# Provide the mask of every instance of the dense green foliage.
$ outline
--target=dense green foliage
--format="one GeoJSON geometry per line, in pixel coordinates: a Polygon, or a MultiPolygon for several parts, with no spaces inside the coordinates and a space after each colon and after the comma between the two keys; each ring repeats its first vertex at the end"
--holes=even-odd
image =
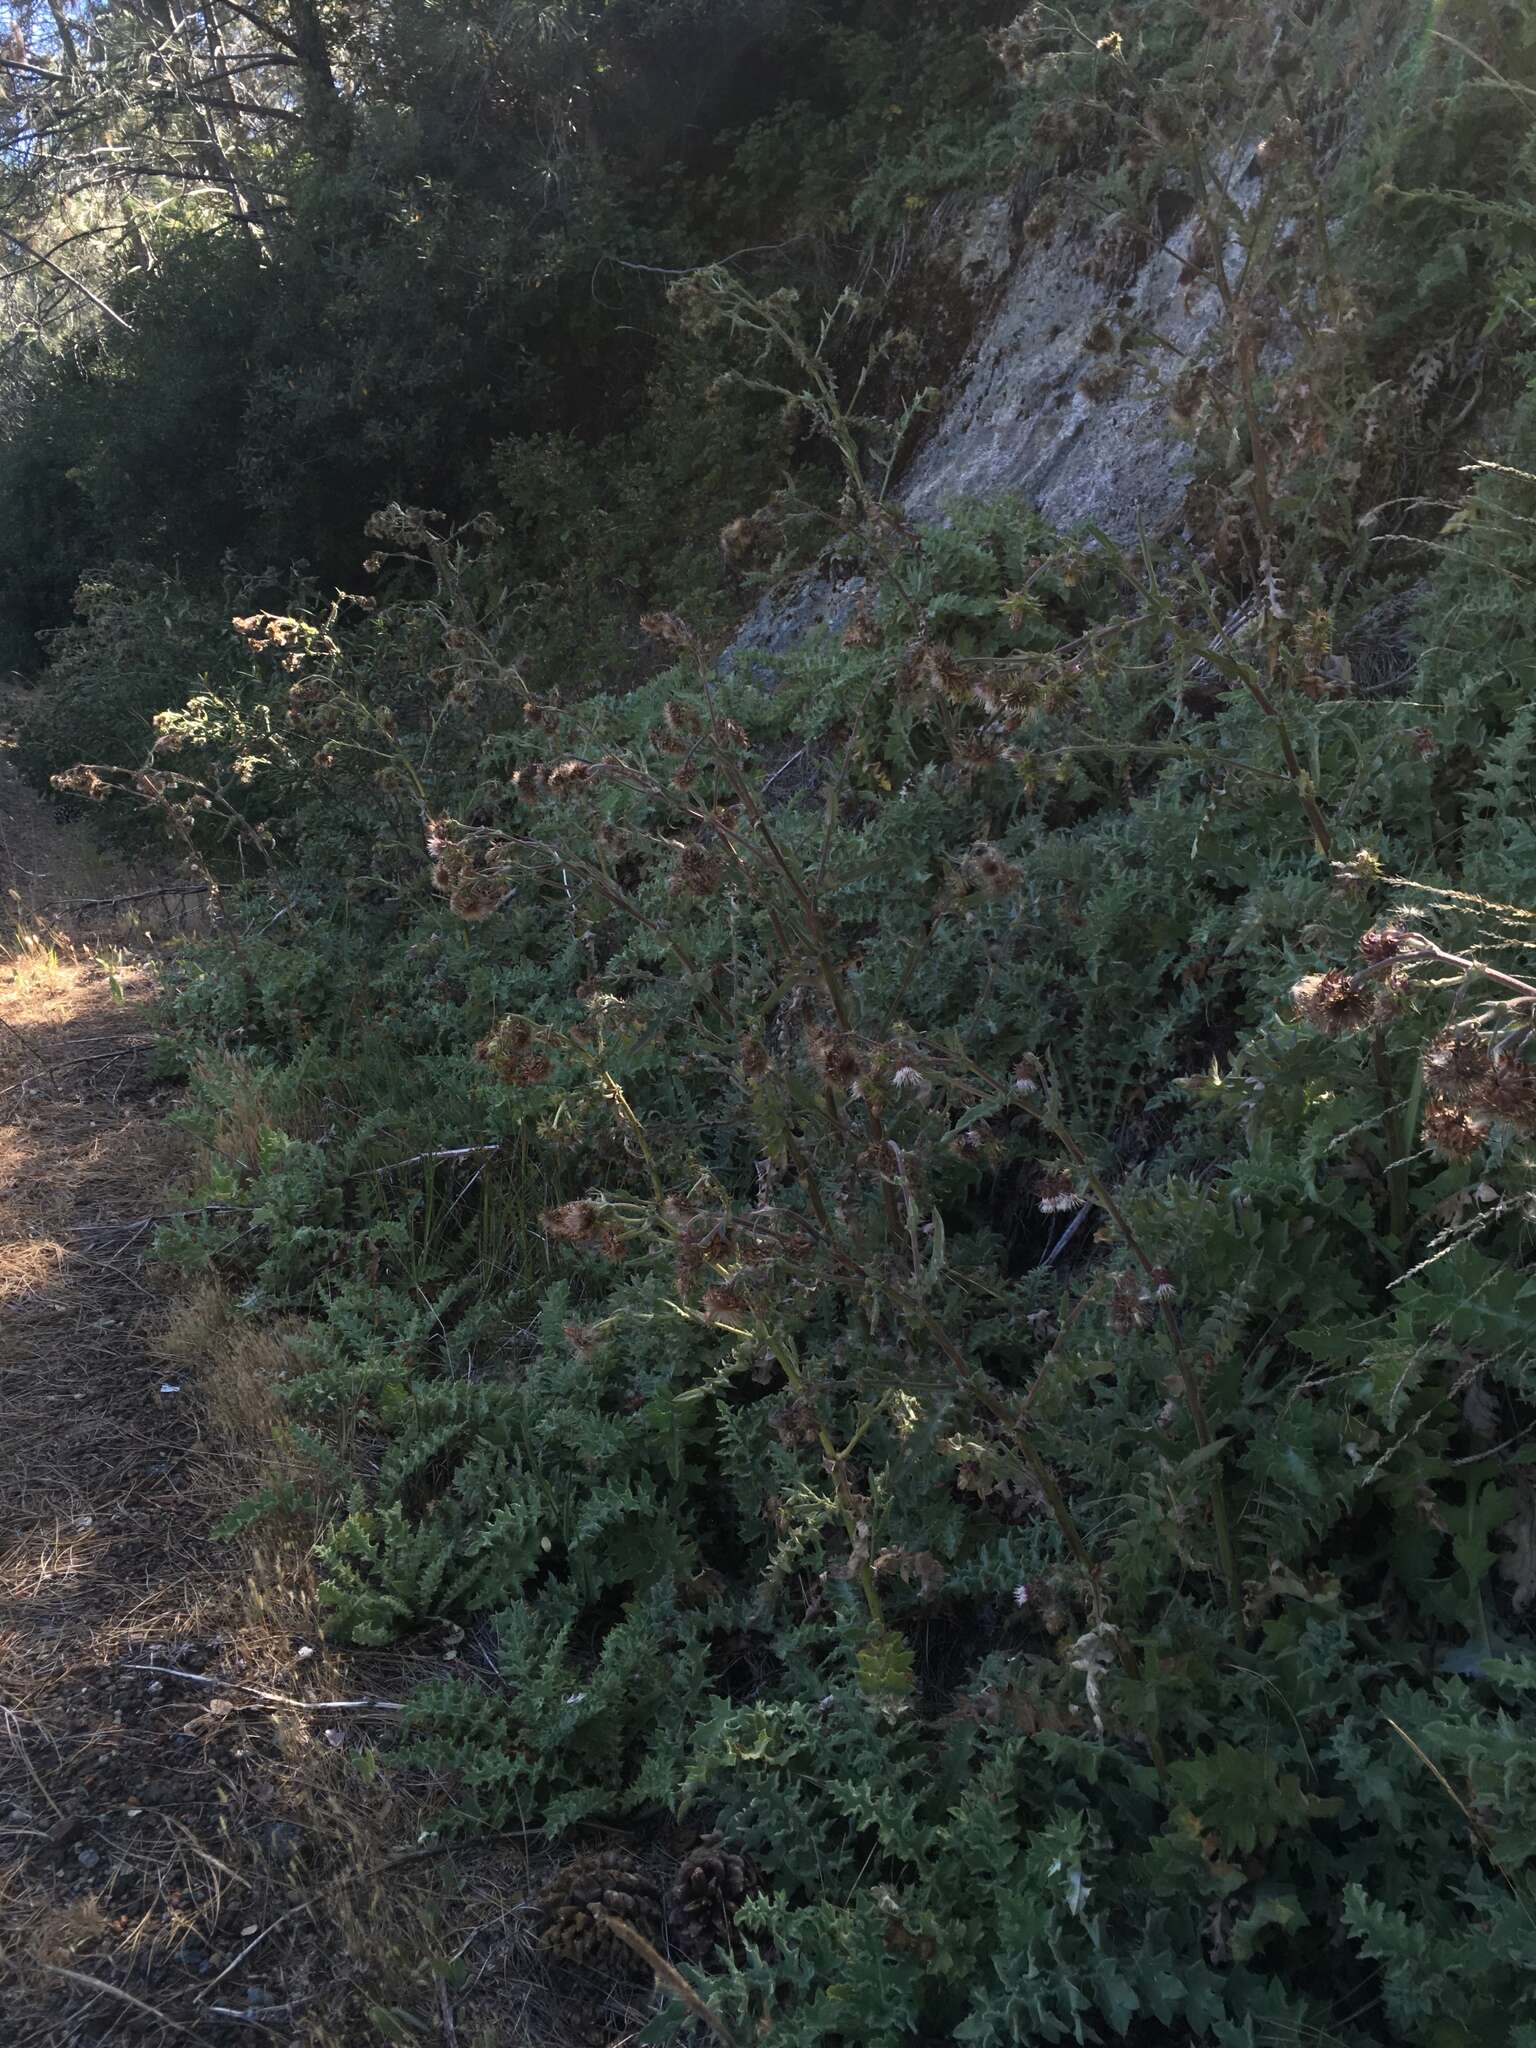
{"type": "MultiPolygon", "coordinates": [[[[689,270],[632,361],[585,290],[629,198],[587,199],[553,276],[549,327],[519,326],[541,378],[606,362],[636,415],[615,425],[602,394],[480,460],[447,441],[450,514],[394,501],[368,521],[379,601],[231,581],[220,611],[165,558],[92,577],[24,742],[38,776],[89,732],[86,795],[122,786],[223,882],[223,934],[176,964],[167,996],[214,1163],[209,1210],[164,1232],[165,1256],[234,1281],[247,1314],[304,1317],[303,1369],[285,1387],[294,1447],[325,1513],[324,1597],[341,1640],[453,1647],[466,1674],[415,1699],[402,1757],[447,1775],[445,1826],[644,1827],[659,1813],[706,1813],[763,1875],[700,1987],[733,2040],[854,2042],[1536,2043],[1536,1529],[1531,1015],[1536,529],[1532,37],[1471,10],[1311,9],[1276,61],[1242,7],[1148,4],[1022,19],[996,45],[1018,97],[975,86],[970,41],[885,9],[784,20],[781,107],[723,101],[708,159],[676,173],[653,261],[799,231],[815,244],[804,271],[689,270]],[[882,233],[910,193],[1000,172],[1017,153],[1144,224],[1170,190],[1237,247],[1223,329],[1176,396],[1199,458],[1185,542],[1132,555],[1003,502],[915,533],[882,497],[883,461],[926,377],[883,309],[820,290],[843,232],[882,233]],[[774,489],[768,556],[827,548],[870,578],[848,624],[771,660],[721,661],[716,527],[774,489]],[[1203,178],[1239,108],[1263,112],[1267,203],[1244,221],[1203,178]],[[933,117],[888,145],[878,111],[931,44],[933,117]],[[1498,423],[1481,468],[1460,475],[1478,398],[1498,423]],[[155,702],[158,638],[183,687],[155,702]]],[[[377,456],[342,474],[297,410],[278,413],[252,531],[383,483],[412,426],[380,408],[377,456]]],[[[341,234],[271,315],[307,336],[349,246],[341,234]]],[[[429,409],[442,393],[416,343],[436,274],[426,258],[396,342],[429,409]]],[[[461,192],[440,232],[495,243],[461,192]]]]}

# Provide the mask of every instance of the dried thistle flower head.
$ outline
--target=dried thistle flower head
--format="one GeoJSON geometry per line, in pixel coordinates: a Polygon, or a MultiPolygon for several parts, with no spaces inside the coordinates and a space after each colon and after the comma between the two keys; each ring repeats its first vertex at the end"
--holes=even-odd
{"type": "Polygon", "coordinates": [[[705,1317],[712,1322],[728,1317],[737,1318],[751,1315],[751,1303],[744,1287],[738,1278],[711,1285],[704,1290],[700,1298],[700,1304],[705,1317]]]}
{"type": "Polygon", "coordinates": [[[1256,154],[1260,169],[1269,170],[1300,159],[1305,153],[1305,137],[1297,121],[1289,115],[1285,115],[1277,123],[1270,135],[1260,142],[1256,154]]]}
{"type": "Polygon", "coordinates": [[[670,893],[689,895],[698,898],[707,898],[717,893],[723,878],[723,864],[719,858],[697,844],[687,844],[682,849],[668,885],[670,893]]]}
{"type": "Polygon", "coordinates": [[[1374,991],[1361,985],[1348,970],[1339,968],[1301,978],[1291,990],[1293,1002],[1303,1021],[1330,1038],[1364,1031],[1378,1015],[1374,991]]]}
{"type": "Polygon", "coordinates": [[[756,1037],[749,1035],[742,1038],[740,1048],[740,1061],[743,1077],[750,1083],[761,1081],[770,1071],[770,1058],[766,1049],[756,1037]]]}
{"type": "Polygon", "coordinates": [[[546,787],[551,796],[565,796],[591,783],[596,772],[590,763],[579,759],[572,759],[560,763],[548,771],[546,787]]]}
{"type": "Polygon", "coordinates": [[[695,738],[702,732],[702,721],[699,715],[691,706],[674,699],[667,702],[662,709],[663,724],[669,733],[682,738],[695,738]]]}
{"type": "Polygon", "coordinates": [[[600,1210],[594,1202],[579,1200],[570,1202],[545,1212],[542,1220],[546,1233],[555,1239],[568,1242],[581,1242],[594,1238],[600,1227],[600,1210]]]}
{"type": "Polygon", "coordinates": [[[1037,1206],[1042,1214],[1055,1214],[1070,1213],[1083,1206],[1084,1198],[1077,1188],[1070,1173],[1064,1169],[1051,1169],[1042,1174],[1037,1189],[1037,1206]]]}
{"type": "Polygon", "coordinates": [[[899,1092],[911,1093],[920,1102],[926,1103],[931,1097],[933,1092],[932,1084],[918,1068],[910,1065],[903,1065],[897,1069],[892,1077],[892,1087],[899,1092]]]}
{"type": "Polygon", "coordinates": [[[453,889],[449,899],[449,908],[455,916],[468,923],[485,921],[496,913],[508,893],[505,882],[493,875],[474,875],[463,880],[453,889]]]}
{"type": "Polygon", "coordinates": [[[1010,893],[1022,884],[1024,877],[1022,869],[1007,860],[994,845],[983,843],[972,849],[964,864],[964,873],[971,886],[991,895],[1000,896],[1010,893]]]}
{"type": "Polygon", "coordinates": [[[1015,1065],[1013,1071],[1013,1089],[1015,1093],[1026,1097],[1038,1094],[1042,1087],[1044,1075],[1040,1062],[1033,1054],[1025,1054],[1015,1065]]]}
{"type": "Polygon", "coordinates": [[[959,660],[946,649],[923,642],[910,653],[908,664],[908,675],[911,682],[919,688],[945,695],[958,702],[968,702],[971,694],[971,684],[968,672],[959,660]]]}
{"type": "Polygon", "coordinates": [[[500,1020],[475,1049],[476,1057],[491,1069],[504,1085],[517,1087],[533,1085],[548,1078],[552,1070],[551,1061],[536,1047],[534,1028],[527,1018],[512,1016],[500,1020]]]}
{"type": "Polygon", "coordinates": [[[1536,1070],[1517,1056],[1499,1054],[1493,1058],[1489,1073],[1476,1098],[1476,1106],[1494,1118],[1511,1125],[1524,1136],[1536,1135],[1536,1070]]]}
{"type": "Polygon", "coordinates": [[[1451,1028],[1439,1033],[1424,1050],[1422,1068],[1426,1089],[1446,1102],[1460,1107],[1477,1102],[1494,1069],[1492,1056],[1486,1041],[1475,1030],[1451,1028]]]}
{"type": "Polygon", "coordinates": [[[640,620],[641,630],[665,645],[678,648],[687,648],[694,644],[694,635],[686,623],[677,615],[671,612],[659,611],[643,615],[640,620]]]}
{"type": "Polygon", "coordinates": [[[1359,952],[1366,961],[1374,965],[1398,958],[1401,954],[1409,935],[1398,926],[1371,927],[1362,935],[1358,943],[1359,952]]]}
{"type": "Polygon", "coordinates": [[[440,511],[403,505],[396,501],[392,501],[369,517],[364,526],[365,535],[391,546],[406,548],[426,546],[434,539],[430,522],[441,522],[444,516],[440,511]]]}
{"type": "Polygon", "coordinates": [[[78,764],[72,768],[51,777],[52,786],[61,791],[80,795],[90,801],[99,802],[111,792],[111,784],[89,764],[78,764]]]}
{"type": "Polygon", "coordinates": [[[1450,1163],[1462,1163],[1476,1155],[1486,1141],[1488,1130],[1487,1123],[1470,1116],[1460,1108],[1436,1098],[1427,1097],[1422,1114],[1421,1131],[1424,1140],[1438,1156],[1450,1163]]]}
{"type": "Polygon", "coordinates": [[[1379,855],[1368,849],[1361,849],[1347,860],[1332,863],[1332,880],[1335,891],[1340,895],[1349,896],[1364,893],[1382,880],[1386,872],[1385,865],[1379,855]]]}
{"type": "Polygon", "coordinates": [[[850,1087],[860,1078],[861,1069],[857,1055],[845,1033],[814,1026],[807,1034],[807,1044],[813,1063],[831,1085],[850,1087]]]}
{"type": "Polygon", "coordinates": [[[858,599],[854,611],[842,636],[842,646],[849,651],[878,647],[883,643],[884,633],[867,593],[858,599]]]}

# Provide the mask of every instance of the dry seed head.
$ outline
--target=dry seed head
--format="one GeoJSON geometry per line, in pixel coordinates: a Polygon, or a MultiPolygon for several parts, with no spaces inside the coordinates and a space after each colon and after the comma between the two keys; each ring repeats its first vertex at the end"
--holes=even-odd
{"type": "Polygon", "coordinates": [[[481,875],[468,878],[455,887],[449,899],[449,907],[453,914],[466,923],[482,922],[494,915],[508,893],[505,884],[498,877],[481,875]]]}
{"type": "Polygon", "coordinates": [[[696,844],[684,845],[669,883],[669,893],[684,894],[699,898],[707,898],[717,893],[722,881],[723,865],[720,859],[696,844]]]}
{"type": "Polygon", "coordinates": [[[702,730],[702,720],[693,708],[676,700],[669,700],[663,707],[663,724],[668,732],[676,737],[691,738],[698,736],[702,730]]]}
{"type": "Polygon", "coordinates": [[[892,1087],[898,1091],[911,1093],[921,1102],[927,1102],[933,1094],[932,1084],[920,1070],[909,1064],[898,1068],[892,1077],[892,1087]]]}
{"type": "Polygon", "coordinates": [[[546,1233],[555,1239],[568,1242],[583,1242],[593,1237],[599,1228],[600,1213],[596,1203],[578,1200],[567,1203],[545,1213],[542,1220],[546,1233]]]}
{"type": "Polygon", "coordinates": [[[426,546],[433,538],[430,522],[443,520],[441,511],[404,505],[392,500],[385,507],[371,515],[365,523],[365,536],[399,547],[426,546]]]}
{"type": "Polygon", "coordinates": [[[1489,1074],[1476,1099],[1476,1107],[1497,1119],[1511,1125],[1523,1135],[1536,1135],[1536,1070],[1518,1057],[1502,1054],[1493,1059],[1489,1074]]]}
{"type": "Polygon", "coordinates": [[[1159,1303],[1170,1301],[1174,1298],[1176,1290],[1170,1269],[1161,1264],[1152,1268],[1147,1276],[1144,1298],[1159,1303]]]}
{"type": "Polygon", "coordinates": [[[1291,992],[1293,1002],[1302,1019],[1325,1036],[1336,1037],[1356,1033],[1368,1027],[1377,1016],[1377,1002],[1373,991],[1360,985],[1348,970],[1340,968],[1305,977],[1296,983],[1291,992]]]}
{"type": "Polygon", "coordinates": [[[1452,1028],[1442,1031],[1430,1043],[1424,1052],[1422,1067],[1426,1088],[1443,1101],[1458,1106],[1466,1106],[1478,1100],[1492,1073],[1493,1061],[1486,1041],[1476,1031],[1452,1028]]]}
{"type": "Polygon", "coordinates": [[[828,1082],[840,1086],[850,1086],[859,1079],[861,1070],[857,1056],[844,1033],[814,1026],[807,1034],[807,1044],[813,1062],[828,1082]]]}
{"type": "Polygon", "coordinates": [[[101,802],[111,791],[111,785],[92,767],[85,764],[79,764],[69,770],[55,775],[51,778],[52,786],[64,792],[79,794],[91,801],[101,802]]]}
{"type": "Polygon", "coordinates": [[[1488,1130],[1487,1123],[1471,1117],[1458,1107],[1434,1098],[1425,1098],[1421,1128],[1423,1139],[1441,1158],[1451,1163],[1461,1163],[1475,1156],[1486,1141],[1488,1130]]]}
{"type": "Polygon", "coordinates": [[[1276,125],[1272,133],[1260,143],[1256,155],[1260,168],[1266,171],[1300,159],[1305,153],[1305,138],[1299,125],[1294,118],[1286,114],[1276,125]]]}
{"type": "Polygon", "coordinates": [[[548,772],[547,786],[550,796],[565,796],[590,783],[594,778],[595,771],[590,763],[577,759],[571,759],[557,765],[548,772]]]}
{"type": "Polygon", "coordinates": [[[475,1047],[475,1057],[505,1080],[513,1068],[520,1067],[533,1048],[534,1032],[531,1023],[525,1018],[514,1016],[501,1019],[475,1047]]]}
{"type": "Polygon", "coordinates": [[[693,642],[693,634],[685,622],[676,614],[662,611],[643,615],[640,620],[641,630],[665,645],[680,648],[689,647],[693,642]]]}
{"type": "Polygon", "coordinates": [[[1084,1198],[1075,1185],[1071,1175],[1064,1169],[1051,1169],[1042,1174],[1037,1191],[1037,1205],[1042,1214],[1070,1213],[1083,1206],[1084,1198]]]}
{"type": "Polygon", "coordinates": [[[878,647],[883,643],[884,633],[867,598],[861,597],[842,636],[842,646],[849,651],[878,647]]]}
{"type": "Polygon", "coordinates": [[[1005,859],[995,846],[983,844],[974,848],[966,860],[964,870],[970,884],[992,895],[1001,896],[1019,887],[1024,879],[1022,870],[1005,859]]]}
{"type": "Polygon", "coordinates": [[[1398,958],[1409,935],[1399,927],[1372,927],[1362,935],[1358,943],[1360,955],[1369,963],[1374,965],[1398,958]]]}
{"type": "Polygon", "coordinates": [[[754,1037],[747,1035],[742,1038],[740,1045],[740,1061],[742,1074],[749,1083],[759,1082],[766,1077],[770,1070],[771,1062],[766,1048],[754,1037]]]}
{"type": "Polygon", "coordinates": [[[909,657],[909,675],[912,682],[920,687],[941,693],[960,703],[968,702],[971,694],[971,684],[967,669],[947,650],[925,642],[918,646],[909,657]]]}
{"type": "Polygon", "coordinates": [[[702,1311],[710,1321],[717,1321],[727,1317],[737,1318],[751,1314],[751,1306],[745,1289],[737,1279],[713,1284],[705,1289],[700,1299],[702,1311]]]}
{"type": "Polygon", "coordinates": [[[1379,855],[1368,849],[1362,849],[1346,860],[1332,864],[1332,883],[1337,894],[1348,896],[1364,893],[1383,879],[1387,870],[1379,855]]]}

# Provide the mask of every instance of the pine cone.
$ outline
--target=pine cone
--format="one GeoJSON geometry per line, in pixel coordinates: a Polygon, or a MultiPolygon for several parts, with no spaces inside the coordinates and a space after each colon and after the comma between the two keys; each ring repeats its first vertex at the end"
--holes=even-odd
{"type": "Polygon", "coordinates": [[[671,1892],[671,1923],[675,1943],[688,1957],[702,1962],[718,1948],[731,1946],[736,1907],[758,1887],[758,1876],[749,1858],[724,1848],[722,1834],[705,1835],[679,1866],[671,1892]]]}
{"type": "Polygon", "coordinates": [[[645,1976],[645,1965],[602,1921],[604,1913],[624,1920],[653,1943],[659,1938],[661,1915],[659,1885],[626,1850],[614,1849],[576,1858],[558,1871],[535,1900],[545,1922],[538,1941],[546,1953],[562,1961],[590,1969],[645,1976]]]}

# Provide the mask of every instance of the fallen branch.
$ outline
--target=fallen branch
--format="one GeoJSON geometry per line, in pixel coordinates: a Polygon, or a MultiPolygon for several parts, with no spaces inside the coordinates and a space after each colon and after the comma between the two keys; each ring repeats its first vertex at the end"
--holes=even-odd
{"type": "Polygon", "coordinates": [[[248,1683],[188,1671],[180,1668],[150,1664],[131,1663],[122,1665],[120,1669],[151,1674],[160,1677],[170,1676],[188,1682],[229,1691],[241,1691],[251,1694],[264,1703],[309,1711],[404,1711],[404,1704],[370,1696],[349,1700],[308,1701],[275,1694],[248,1683]]]}
{"type": "Polygon", "coordinates": [[[170,895],[203,895],[208,893],[209,884],[182,884],[168,883],[163,886],[94,899],[83,899],[66,903],[61,908],[72,913],[105,907],[114,907],[155,897],[163,898],[170,895]]]}

